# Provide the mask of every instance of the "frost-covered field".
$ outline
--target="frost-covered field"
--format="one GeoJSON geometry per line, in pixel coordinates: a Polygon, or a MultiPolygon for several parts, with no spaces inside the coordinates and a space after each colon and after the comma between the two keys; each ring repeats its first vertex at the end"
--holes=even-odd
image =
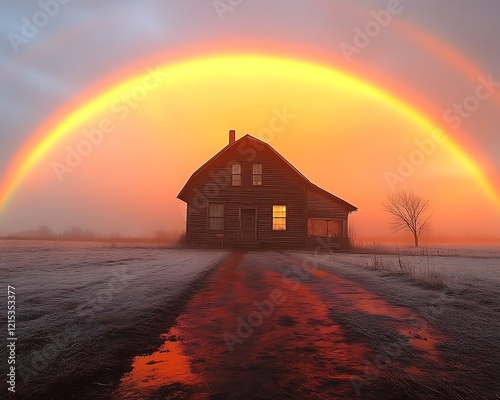
{"type": "MultiPolygon", "coordinates": [[[[363,266],[373,266],[374,260],[398,270],[399,266],[399,261],[419,274],[424,274],[428,272],[441,274],[447,280],[473,280],[500,284],[500,246],[478,247],[434,247],[426,249],[400,249],[399,259],[397,254],[339,254],[335,256],[336,260],[363,266]]],[[[398,249],[392,248],[385,249],[395,253],[398,249]]]]}
{"type": "MultiPolygon", "coordinates": [[[[120,349],[129,346],[118,340],[126,329],[128,337],[136,335],[140,342],[141,334],[162,322],[157,313],[164,313],[163,325],[168,318],[170,305],[182,294],[189,291],[190,285],[224,257],[227,252],[219,251],[189,251],[153,248],[114,248],[103,244],[2,241],[0,245],[0,284],[2,288],[2,306],[4,310],[7,285],[16,287],[16,333],[19,340],[17,348],[17,391],[22,394],[24,387],[49,384],[66,375],[81,376],[89,373],[88,362],[98,369],[113,368],[112,358],[124,351],[120,349]]],[[[3,333],[7,331],[6,319],[2,318],[0,326],[3,333]]],[[[2,345],[1,360],[6,360],[5,349],[2,345]]],[[[61,378],[61,384],[69,384],[61,378]]]]}
{"type": "MultiPolygon", "coordinates": [[[[326,256],[322,254],[320,258],[323,266],[332,268],[337,270],[341,269],[359,276],[364,276],[376,272],[379,276],[396,275],[415,283],[443,290],[467,291],[476,296],[496,297],[500,296],[500,246],[449,247],[413,248],[380,247],[368,250],[376,250],[371,252],[355,253],[336,253],[326,256]]],[[[299,252],[302,258],[314,261],[316,256],[307,252],[299,252]]]]}

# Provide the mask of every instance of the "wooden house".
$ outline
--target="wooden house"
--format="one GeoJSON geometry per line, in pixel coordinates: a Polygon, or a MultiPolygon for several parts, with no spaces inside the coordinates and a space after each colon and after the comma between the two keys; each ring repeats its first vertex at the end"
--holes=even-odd
{"type": "Polygon", "coordinates": [[[350,213],[357,210],[356,207],[312,183],[267,143],[248,135],[235,141],[235,131],[229,131],[229,144],[193,173],[177,197],[187,203],[186,230],[186,240],[189,245],[200,247],[255,248],[298,248],[312,246],[317,247],[319,243],[333,243],[339,246],[347,246],[349,242],[348,233],[348,218],[350,213]]]}

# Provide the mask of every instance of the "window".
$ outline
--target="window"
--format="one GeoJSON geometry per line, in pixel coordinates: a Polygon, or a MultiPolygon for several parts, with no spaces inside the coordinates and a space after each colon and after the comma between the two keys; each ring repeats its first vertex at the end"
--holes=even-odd
{"type": "Polygon", "coordinates": [[[286,230],[286,205],[273,205],[273,230],[286,230]]]}
{"type": "Polygon", "coordinates": [[[343,225],[341,220],[336,220],[314,219],[308,219],[308,237],[336,237],[341,236],[342,232],[343,225]]]}
{"type": "Polygon", "coordinates": [[[261,186],[262,184],[262,164],[253,164],[253,186],[261,186]]]}
{"type": "Polygon", "coordinates": [[[232,167],[232,186],[241,186],[241,165],[239,164],[233,164],[232,167]]]}
{"type": "Polygon", "coordinates": [[[215,230],[219,231],[223,230],[224,226],[224,204],[209,204],[208,209],[208,230],[215,230]]]}

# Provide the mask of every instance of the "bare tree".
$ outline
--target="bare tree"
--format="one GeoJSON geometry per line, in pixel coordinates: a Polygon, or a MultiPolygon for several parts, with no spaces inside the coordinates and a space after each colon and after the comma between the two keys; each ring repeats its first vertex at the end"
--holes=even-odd
{"type": "Polygon", "coordinates": [[[50,229],[47,225],[43,225],[39,227],[37,232],[37,236],[43,238],[49,238],[54,237],[54,233],[51,228],[50,229]]]}
{"type": "Polygon", "coordinates": [[[410,191],[398,191],[388,196],[387,202],[383,204],[383,209],[394,217],[392,224],[395,232],[408,229],[412,234],[414,238],[415,247],[419,247],[419,238],[422,231],[428,228],[428,222],[431,216],[429,200],[410,191]]]}
{"type": "Polygon", "coordinates": [[[158,241],[164,242],[167,241],[169,235],[167,231],[163,229],[156,229],[154,235],[155,239],[158,241]]]}

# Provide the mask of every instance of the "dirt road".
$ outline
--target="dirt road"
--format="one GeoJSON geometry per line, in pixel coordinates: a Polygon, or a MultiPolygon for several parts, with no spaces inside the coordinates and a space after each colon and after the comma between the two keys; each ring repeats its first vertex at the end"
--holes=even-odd
{"type": "Polygon", "coordinates": [[[289,254],[274,252],[232,253],[210,277],[203,289],[194,295],[170,331],[165,334],[165,344],[152,355],[136,358],[130,373],[123,377],[120,386],[114,395],[116,399],[189,399],[305,399],[372,398],[396,399],[413,398],[455,398],[457,393],[447,377],[450,369],[464,367],[457,364],[451,365],[444,360],[438,344],[450,340],[414,310],[389,303],[355,282],[341,277],[321,268],[321,264],[305,263],[289,254]]]}

